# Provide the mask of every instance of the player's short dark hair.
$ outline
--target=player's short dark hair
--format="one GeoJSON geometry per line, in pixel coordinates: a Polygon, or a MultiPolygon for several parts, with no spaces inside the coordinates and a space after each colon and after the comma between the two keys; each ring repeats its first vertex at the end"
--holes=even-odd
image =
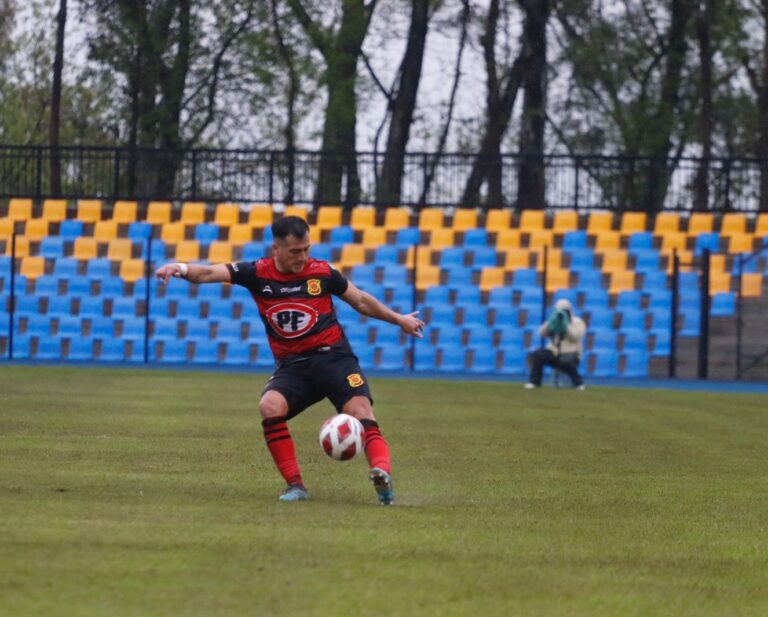
{"type": "Polygon", "coordinates": [[[271,226],[274,239],[284,240],[290,235],[298,239],[304,238],[309,232],[309,227],[307,223],[303,218],[296,216],[284,216],[274,221],[271,226]]]}

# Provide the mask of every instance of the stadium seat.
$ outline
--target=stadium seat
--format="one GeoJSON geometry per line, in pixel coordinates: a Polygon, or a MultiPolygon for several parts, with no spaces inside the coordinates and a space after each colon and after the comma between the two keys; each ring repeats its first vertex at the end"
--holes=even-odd
{"type": "Polygon", "coordinates": [[[392,245],[386,245],[377,248],[374,253],[374,260],[378,265],[386,267],[390,265],[398,265],[401,260],[401,250],[399,247],[392,245]]]}
{"type": "Polygon", "coordinates": [[[559,210],[554,213],[552,224],[552,228],[555,233],[562,234],[567,234],[579,230],[579,215],[577,210],[559,210]]]}
{"type": "Polygon", "coordinates": [[[598,353],[589,354],[593,357],[594,366],[589,374],[595,377],[614,377],[618,376],[618,355],[615,351],[607,350],[602,350],[598,353]]]}
{"type": "Polygon", "coordinates": [[[619,331],[619,338],[621,342],[621,349],[622,353],[647,353],[648,344],[646,331],[640,327],[622,327],[619,331]]]}
{"type": "Polygon", "coordinates": [[[80,299],[79,305],[78,316],[82,319],[84,318],[91,319],[104,316],[104,302],[102,297],[98,296],[86,296],[80,299]]]}
{"type": "Polygon", "coordinates": [[[97,360],[107,362],[121,362],[125,360],[125,344],[123,340],[111,338],[101,339],[101,349],[97,360]]]}
{"type": "Polygon", "coordinates": [[[351,211],[349,224],[354,230],[363,231],[375,227],[376,223],[376,209],[372,207],[362,206],[356,206],[351,211]]]}
{"type": "Polygon", "coordinates": [[[200,242],[196,240],[182,240],[177,243],[174,259],[181,262],[192,262],[200,260],[200,242]]]}
{"type": "Polygon", "coordinates": [[[492,373],[496,371],[497,363],[497,350],[488,346],[473,346],[468,349],[471,360],[468,370],[472,373],[492,373]]]}
{"type": "Polygon", "coordinates": [[[613,230],[613,213],[604,211],[591,211],[588,216],[586,230],[589,235],[599,236],[605,233],[604,232],[613,230]]]}
{"type": "Polygon", "coordinates": [[[189,225],[196,225],[205,222],[206,206],[205,202],[184,202],[181,208],[180,221],[189,225]]]}
{"type": "Polygon", "coordinates": [[[60,279],[54,275],[46,275],[44,274],[35,279],[34,286],[35,294],[39,296],[54,296],[59,294],[59,283],[60,279]]]}
{"type": "Polygon", "coordinates": [[[34,354],[33,358],[40,360],[60,360],[62,357],[62,340],[58,337],[49,336],[38,339],[37,351],[34,354]]]}
{"type": "Polygon", "coordinates": [[[267,250],[264,244],[256,241],[252,241],[243,245],[242,249],[241,260],[244,261],[255,261],[265,256],[267,250]]]}
{"type": "Polygon", "coordinates": [[[302,218],[306,221],[309,217],[309,211],[308,207],[301,205],[287,205],[284,211],[283,216],[296,216],[302,218]]]}
{"type": "Polygon", "coordinates": [[[436,371],[436,348],[422,341],[417,341],[414,347],[414,363],[413,367],[415,371],[436,371]]]}
{"type": "Polygon", "coordinates": [[[474,247],[469,250],[472,268],[477,269],[488,267],[495,267],[499,265],[499,260],[497,251],[492,247],[484,246],[486,247],[474,247]]]}
{"type": "Polygon", "coordinates": [[[438,367],[438,371],[443,372],[461,372],[465,370],[465,360],[466,356],[465,347],[458,345],[438,347],[438,354],[441,359],[438,367]]]}
{"type": "MultiPolygon", "coordinates": [[[[24,236],[16,236],[15,257],[17,258],[23,258],[30,255],[30,239],[24,236]]],[[[5,254],[10,257],[14,251],[13,242],[9,239],[6,243],[6,249],[5,254]]]]}
{"type": "Polygon", "coordinates": [[[520,320],[520,309],[511,305],[506,306],[497,306],[493,307],[493,317],[492,317],[494,329],[497,329],[509,326],[517,327],[520,320]]]}
{"type": "Polygon", "coordinates": [[[429,305],[448,304],[450,300],[450,289],[446,286],[442,285],[438,285],[429,288],[426,290],[424,300],[425,304],[429,305]]]}
{"type": "Polygon", "coordinates": [[[653,234],[657,236],[663,236],[669,233],[676,233],[680,232],[680,215],[675,212],[659,212],[655,218],[653,228],[653,234]]]}
{"type": "Polygon", "coordinates": [[[241,245],[253,241],[254,229],[250,223],[245,223],[241,224],[236,224],[229,227],[228,237],[228,241],[234,245],[241,245]]]}
{"type": "Polygon", "coordinates": [[[714,231],[714,219],[712,213],[706,212],[695,212],[690,215],[688,222],[687,232],[689,236],[696,236],[703,233],[710,233],[714,231]]]}
{"type": "Polygon", "coordinates": [[[81,275],[74,275],[70,277],[60,277],[58,278],[66,280],[66,290],[68,295],[73,296],[87,297],[90,296],[93,288],[92,281],[89,276],[81,275]]]}
{"type": "Polygon", "coordinates": [[[330,229],[329,240],[329,244],[333,247],[340,247],[346,244],[354,243],[355,239],[354,235],[355,233],[353,228],[349,226],[338,226],[330,229]]]}
{"type": "Polygon", "coordinates": [[[489,325],[489,310],[488,306],[483,304],[460,301],[456,304],[462,308],[462,315],[463,315],[461,323],[465,326],[481,326],[484,328],[488,329],[489,325]]]}
{"type": "Polygon", "coordinates": [[[225,203],[220,203],[216,205],[214,219],[213,221],[216,225],[224,227],[230,227],[239,223],[240,209],[237,204],[225,203]]]}
{"type": "Polygon", "coordinates": [[[65,241],[73,241],[83,234],[84,223],[79,220],[64,220],[60,223],[59,234],[65,241]]]}
{"type": "Polygon", "coordinates": [[[638,352],[636,351],[629,354],[622,354],[621,357],[623,360],[623,368],[621,374],[624,377],[648,377],[648,367],[649,357],[647,352],[638,352]]]}
{"type": "Polygon", "coordinates": [[[443,209],[438,207],[425,207],[420,210],[418,214],[418,227],[423,231],[430,231],[443,228],[445,222],[443,209]]]}
{"type": "Polygon", "coordinates": [[[381,346],[377,345],[378,349],[378,361],[375,367],[381,370],[402,370],[406,368],[404,350],[401,345],[387,344],[381,346]]]}
{"type": "Polygon", "coordinates": [[[52,222],[63,222],[67,217],[67,201],[62,199],[45,199],[43,203],[42,213],[41,217],[47,221],[52,222]]]}
{"type": "Polygon", "coordinates": [[[198,241],[201,246],[207,246],[213,242],[219,240],[219,233],[220,229],[218,225],[206,223],[200,223],[194,226],[194,239],[198,241]]]}
{"type": "Polygon", "coordinates": [[[96,239],[92,237],[81,236],[74,239],[73,258],[80,260],[91,260],[96,258],[98,254],[98,243],[96,239]]]}
{"type": "Polygon", "coordinates": [[[228,341],[226,345],[225,352],[222,362],[227,365],[234,365],[245,366],[251,363],[251,343],[247,341],[228,341]]]}
{"type": "Polygon", "coordinates": [[[121,333],[121,337],[126,340],[137,341],[143,341],[146,334],[146,321],[144,317],[127,316],[121,317],[117,320],[121,333]]]}
{"type": "Polygon", "coordinates": [[[734,315],[736,310],[736,300],[734,292],[721,292],[713,295],[710,307],[710,314],[713,316],[719,316],[728,317],[734,315]]]}
{"type": "Polygon", "coordinates": [[[131,259],[133,256],[133,243],[130,239],[124,238],[115,238],[108,241],[107,252],[107,258],[116,261],[121,261],[131,259]]]}
{"type": "MultiPolygon", "coordinates": [[[[35,313],[36,314],[27,314],[26,333],[30,336],[43,339],[51,336],[52,324],[52,320],[48,316],[35,313]]],[[[24,316],[24,313],[19,313],[19,316],[24,316]]]]}
{"type": "Polygon", "coordinates": [[[64,257],[65,253],[65,242],[63,238],[56,236],[49,236],[44,238],[40,241],[39,252],[40,256],[47,259],[58,259],[64,257]]]}
{"type": "Polygon", "coordinates": [[[248,210],[248,222],[253,228],[261,230],[269,228],[274,219],[274,214],[273,209],[270,205],[260,204],[253,204],[248,210]]]}
{"type": "Polygon", "coordinates": [[[49,232],[49,224],[47,220],[43,219],[31,219],[26,221],[24,230],[24,234],[30,241],[39,241],[47,236],[49,232]]]}
{"type": "Polygon", "coordinates": [[[627,211],[622,214],[619,230],[622,236],[629,236],[636,233],[645,232],[647,223],[647,215],[645,212],[635,211],[627,211]]]}
{"type": "Polygon", "coordinates": [[[120,262],[119,276],[125,281],[130,282],[134,282],[144,278],[146,262],[141,259],[127,259],[120,262]]]}
{"type": "Polygon", "coordinates": [[[362,237],[361,242],[364,247],[369,248],[376,248],[386,244],[387,242],[387,231],[381,227],[375,227],[367,227],[362,230],[362,237]]]}
{"type": "Polygon", "coordinates": [[[483,291],[490,291],[495,288],[502,287],[506,284],[506,270],[502,267],[483,267],[480,273],[479,288],[483,291]]]}
{"type": "Polygon", "coordinates": [[[21,258],[21,265],[19,271],[20,274],[28,279],[35,279],[45,274],[45,258],[38,256],[27,256],[21,258]]]}
{"type": "Polygon", "coordinates": [[[138,207],[136,201],[115,201],[112,211],[112,220],[118,223],[127,224],[134,223],[137,219],[137,211],[138,207]]]}
{"type": "Polygon", "coordinates": [[[32,199],[24,198],[11,198],[9,201],[7,218],[13,221],[25,221],[31,219],[33,206],[32,199]]]}
{"type": "Polygon", "coordinates": [[[196,340],[194,343],[194,351],[192,357],[192,362],[198,364],[214,364],[218,362],[219,346],[216,341],[208,341],[196,340]]]}
{"type": "Polygon", "coordinates": [[[649,332],[649,337],[653,339],[653,348],[651,352],[651,356],[668,356],[670,353],[670,331],[669,326],[664,326],[666,327],[652,328],[649,332]]]}
{"type": "MultiPolygon", "coordinates": [[[[106,298],[114,298],[124,295],[125,287],[124,281],[120,278],[116,277],[107,277],[96,280],[99,288],[99,293],[106,298]]],[[[142,281],[137,281],[133,284],[136,285],[142,281]]]]}
{"type": "Polygon", "coordinates": [[[716,232],[701,232],[696,236],[694,246],[694,255],[699,256],[704,250],[708,250],[711,252],[715,252],[719,251],[720,245],[720,234],[716,232]]]}
{"type": "Polygon", "coordinates": [[[112,220],[103,220],[95,222],[93,230],[93,238],[100,242],[105,242],[118,237],[118,224],[112,220]]]}
{"type": "Polygon", "coordinates": [[[67,296],[53,296],[48,298],[48,306],[46,314],[50,317],[68,317],[72,315],[71,306],[71,298],[67,296]]]}
{"type": "Polygon", "coordinates": [[[160,201],[149,201],[147,208],[145,222],[154,225],[162,225],[171,222],[172,205],[170,202],[160,201]]]}
{"type": "Polygon", "coordinates": [[[167,244],[175,244],[185,240],[186,232],[186,227],[185,222],[167,222],[161,225],[160,239],[167,244]]]}
{"type": "Polygon", "coordinates": [[[532,232],[545,229],[546,225],[546,214],[544,210],[532,209],[526,209],[521,212],[518,223],[517,228],[524,232],[532,232]]]}
{"type": "Polygon", "coordinates": [[[182,320],[195,320],[200,319],[201,305],[199,301],[195,298],[187,298],[178,299],[176,310],[176,318],[182,320]]]}
{"type": "Polygon", "coordinates": [[[503,350],[501,366],[499,370],[500,373],[510,375],[521,375],[527,372],[526,356],[524,352],[519,353],[514,350],[503,350]]]}
{"type": "Polygon", "coordinates": [[[229,263],[233,261],[233,245],[227,241],[214,241],[209,244],[208,251],[207,261],[212,264],[223,263],[229,263]]]}
{"type": "Polygon", "coordinates": [[[169,339],[161,341],[162,349],[160,356],[160,361],[164,363],[182,363],[187,361],[187,342],[183,340],[169,339]]]}
{"type": "Polygon", "coordinates": [[[67,360],[74,361],[89,361],[93,360],[94,354],[94,342],[92,338],[77,337],[70,340],[69,349],[67,356],[67,360]]]}
{"type": "Polygon", "coordinates": [[[462,307],[479,305],[481,297],[480,288],[475,285],[469,284],[465,284],[463,285],[459,285],[452,287],[455,292],[455,304],[462,307]]]}
{"type": "Polygon", "coordinates": [[[490,348],[493,347],[494,332],[488,325],[475,323],[469,325],[465,324],[465,330],[468,346],[481,347],[485,346],[490,348]]]}

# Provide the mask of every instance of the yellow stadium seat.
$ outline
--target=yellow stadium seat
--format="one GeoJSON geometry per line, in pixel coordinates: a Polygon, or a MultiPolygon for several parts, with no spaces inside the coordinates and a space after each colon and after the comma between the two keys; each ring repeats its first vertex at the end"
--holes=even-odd
{"type": "Polygon", "coordinates": [[[75,239],[73,249],[73,257],[82,260],[89,260],[98,257],[98,242],[95,237],[82,236],[75,239]]]}
{"type": "Polygon", "coordinates": [[[342,219],[343,209],[339,206],[320,206],[318,209],[314,226],[322,230],[329,230],[342,225],[342,219]]]}
{"type": "Polygon", "coordinates": [[[728,237],[747,233],[747,216],[743,213],[727,213],[723,215],[720,224],[720,232],[721,236],[728,237]]]}
{"type": "Polygon", "coordinates": [[[93,237],[98,240],[105,241],[118,237],[118,223],[114,220],[102,220],[95,223],[93,233],[93,237]]]}
{"type": "Polygon", "coordinates": [[[47,236],[49,229],[49,221],[45,219],[40,218],[36,219],[30,219],[26,221],[24,235],[34,241],[38,241],[47,236]]]}
{"type": "Polygon", "coordinates": [[[531,267],[531,254],[529,250],[524,248],[509,248],[504,253],[504,269],[510,271],[527,268],[531,267]]]}
{"type": "Polygon", "coordinates": [[[182,205],[180,220],[181,221],[187,224],[196,224],[205,222],[206,203],[202,202],[184,202],[182,205]]]}
{"type": "Polygon", "coordinates": [[[394,231],[411,226],[410,225],[410,212],[407,208],[401,207],[389,208],[385,211],[384,223],[383,227],[389,231],[394,231]]]}
{"type": "Polygon", "coordinates": [[[754,232],[755,236],[760,237],[764,237],[768,236],[768,213],[762,213],[757,216],[755,223],[755,228],[754,232]]]}
{"type": "Polygon", "coordinates": [[[25,221],[32,218],[32,212],[33,204],[32,199],[24,198],[13,198],[9,200],[7,218],[16,221],[25,221]]]}
{"type": "Polygon", "coordinates": [[[676,233],[680,231],[680,215],[675,212],[661,212],[656,215],[654,222],[653,231],[654,235],[661,236],[669,232],[676,233]]]}
{"type": "Polygon", "coordinates": [[[131,240],[126,238],[113,238],[108,242],[107,251],[107,258],[111,260],[118,261],[128,260],[133,258],[133,244],[131,240]]]}
{"type": "Polygon", "coordinates": [[[743,297],[759,297],[762,295],[763,279],[762,273],[745,273],[742,277],[742,287],[741,289],[743,297]]]}
{"type": "Polygon", "coordinates": [[[309,231],[309,235],[311,244],[318,244],[322,242],[322,233],[323,233],[321,229],[315,226],[311,226],[309,231]]]}
{"type": "MultiPolygon", "coordinates": [[[[560,249],[548,248],[546,252],[547,266],[549,268],[554,268],[558,269],[562,268],[562,250],[560,249]]],[[[536,269],[541,272],[544,267],[544,259],[545,253],[543,249],[533,253],[535,256],[536,269]]]]}
{"type": "Polygon", "coordinates": [[[729,272],[719,271],[720,272],[710,271],[710,296],[718,293],[731,291],[731,276],[729,272]]]}
{"type": "Polygon", "coordinates": [[[688,240],[687,233],[678,231],[678,232],[667,231],[661,235],[661,241],[660,252],[663,254],[670,253],[674,250],[687,250],[688,240]]]}
{"type": "Polygon", "coordinates": [[[141,259],[128,259],[120,262],[119,275],[122,279],[128,282],[135,282],[145,277],[145,261],[141,259]]]}
{"type": "Polygon", "coordinates": [[[0,238],[12,235],[15,227],[15,222],[7,217],[2,217],[4,218],[0,218],[0,238]]]}
{"type": "Polygon", "coordinates": [[[557,233],[563,233],[578,230],[579,228],[579,215],[577,210],[559,210],[555,212],[553,220],[552,229],[557,233]]]}
{"type": "Polygon", "coordinates": [[[456,231],[464,231],[476,228],[478,223],[478,215],[475,209],[463,208],[465,209],[458,209],[454,212],[452,222],[452,228],[456,231]]]}
{"type": "Polygon", "coordinates": [[[727,263],[726,258],[728,257],[724,254],[720,253],[721,254],[710,254],[710,272],[725,272],[727,263]]]}
{"type": "Polygon", "coordinates": [[[621,241],[621,237],[619,231],[604,230],[596,235],[595,245],[594,250],[597,252],[602,252],[616,250],[620,249],[621,241]]]}
{"type": "Polygon", "coordinates": [[[498,250],[505,250],[513,248],[520,248],[522,235],[519,229],[506,228],[496,232],[496,241],[495,245],[498,250]]]}
{"type": "Polygon", "coordinates": [[[45,258],[38,256],[30,257],[29,255],[21,258],[20,274],[29,279],[35,279],[45,273],[45,258]]]}
{"type": "Polygon", "coordinates": [[[249,223],[243,223],[241,224],[232,225],[229,229],[229,234],[228,239],[231,244],[240,245],[253,241],[253,226],[249,223]]]}
{"type": "Polygon", "coordinates": [[[620,250],[606,251],[602,254],[602,265],[601,270],[605,273],[609,273],[627,270],[628,254],[625,250],[620,250]]]}
{"type": "Polygon", "coordinates": [[[208,261],[211,263],[229,263],[233,261],[233,247],[230,242],[222,241],[212,241],[208,248],[208,261]]]}
{"type": "Polygon", "coordinates": [[[248,216],[248,223],[255,228],[262,229],[267,227],[272,224],[274,217],[273,208],[268,205],[254,205],[249,209],[248,216]]]}
{"type": "Polygon", "coordinates": [[[376,248],[387,243],[387,230],[381,227],[367,227],[362,230],[362,244],[367,248],[376,248]]]}
{"type": "Polygon", "coordinates": [[[442,208],[432,207],[426,207],[419,211],[418,218],[418,227],[423,231],[430,231],[442,228],[444,227],[444,211],[442,208]]]}
{"type": "Polygon", "coordinates": [[[170,222],[162,225],[161,234],[161,238],[164,242],[169,244],[181,242],[185,239],[186,225],[182,222],[170,222]]]}
{"type": "Polygon", "coordinates": [[[169,202],[157,201],[153,201],[148,204],[145,222],[155,225],[162,225],[171,222],[172,204],[169,202]]]}
{"type": "Polygon", "coordinates": [[[647,219],[647,214],[644,212],[623,212],[621,219],[620,233],[624,236],[628,236],[634,233],[646,231],[647,219]]]}
{"type": "Polygon", "coordinates": [[[93,199],[84,199],[78,201],[76,217],[79,220],[85,222],[96,222],[102,220],[102,204],[101,200],[93,199]]]}
{"type": "Polygon", "coordinates": [[[546,229],[546,214],[544,210],[527,209],[522,211],[519,219],[518,228],[522,231],[533,231],[546,229]]]}
{"type": "Polygon", "coordinates": [[[118,223],[122,223],[129,224],[135,222],[137,219],[137,211],[138,207],[136,201],[116,201],[113,208],[112,215],[112,220],[118,223]]]}
{"type": "Polygon", "coordinates": [[[347,268],[366,263],[366,248],[359,244],[346,244],[342,246],[339,264],[341,268],[347,268]]]}
{"type": "Polygon", "coordinates": [[[59,222],[65,220],[67,217],[67,201],[63,199],[46,199],[43,203],[42,216],[40,217],[51,222],[59,222]]]}
{"type": "Polygon", "coordinates": [[[591,235],[596,235],[613,230],[613,212],[597,211],[589,212],[586,232],[591,235]]]}
{"type": "Polygon", "coordinates": [[[309,217],[309,211],[307,207],[303,206],[291,205],[286,206],[284,211],[283,216],[296,216],[302,218],[307,221],[309,217]]]}
{"type": "Polygon", "coordinates": [[[695,236],[699,234],[712,232],[714,228],[714,219],[712,214],[707,212],[695,212],[689,217],[687,232],[689,236],[695,236]]]}
{"type": "Polygon", "coordinates": [[[479,286],[482,291],[488,291],[493,288],[500,287],[505,285],[507,271],[502,267],[485,267],[481,270],[479,286]]]}
{"type": "Polygon", "coordinates": [[[200,246],[198,240],[182,240],[176,244],[175,259],[177,261],[183,262],[196,261],[200,259],[200,246]]]}
{"type": "Polygon", "coordinates": [[[561,268],[551,268],[547,270],[546,281],[546,291],[551,293],[563,289],[570,289],[570,276],[571,274],[569,270],[561,268]]]}
{"type": "Polygon", "coordinates": [[[445,248],[454,246],[455,238],[453,229],[447,228],[437,228],[431,230],[430,233],[429,246],[433,249],[445,248]]]}
{"type": "Polygon", "coordinates": [[[414,247],[409,245],[406,255],[406,260],[405,264],[408,268],[432,266],[433,256],[435,253],[431,248],[423,246],[416,247],[416,263],[414,263],[414,247]]]}
{"type": "Polygon", "coordinates": [[[225,203],[220,203],[216,206],[214,218],[214,223],[220,226],[229,227],[239,223],[240,209],[237,204],[225,203]]]}
{"type": "Polygon", "coordinates": [[[511,211],[504,209],[494,209],[488,211],[486,215],[485,227],[488,232],[498,232],[511,228],[511,211]]]}
{"type": "Polygon", "coordinates": [[[732,254],[743,253],[748,253],[753,251],[754,239],[752,235],[747,233],[739,234],[734,233],[729,237],[728,248],[728,252],[732,254]]]}
{"type": "Polygon", "coordinates": [[[667,259],[667,274],[672,274],[674,267],[674,255],[676,254],[678,258],[680,266],[680,271],[692,271],[693,255],[693,251],[689,250],[677,250],[675,254],[671,252],[666,255],[667,259]]]}
{"type": "Polygon", "coordinates": [[[529,234],[528,243],[528,248],[531,250],[540,250],[546,247],[552,247],[554,244],[554,231],[547,229],[530,229],[527,233],[529,234]]]}
{"type": "Polygon", "coordinates": [[[350,219],[350,226],[356,230],[363,230],[375,226],[376,222],[376,209],[372,207],[361,206],[357,206],[352,209],[350,219]]]}
{"type": "Polygon", "coordinates": [[[437,266],[422,266],[416,269],[416,288],[420,291],[426,290],[430,287],[442,284],[441,283],[441,275],[442,277],[441,269],[437,266]]]}
{"type": "Polygon", "coordinates": [[[609,293],[614,294],[618,293],[622,291],[633,290],[635,289],[635,273],[632,271],[627,270],[623,271],[615,271],[610,273],[610,282],[609,293]]]}
{"type": "MultiPolygon", "coordinates": [[[[28,237],[24,236],[18,236],[17,234],[16,239],[15,256],[19,258],[28,256],[30,251],[30,241],[28,237]]],[[[5,252],[6,256],[11,256],[13,246],[12,239],[8,237],[6,244],[6,250],[5,252]]]]}

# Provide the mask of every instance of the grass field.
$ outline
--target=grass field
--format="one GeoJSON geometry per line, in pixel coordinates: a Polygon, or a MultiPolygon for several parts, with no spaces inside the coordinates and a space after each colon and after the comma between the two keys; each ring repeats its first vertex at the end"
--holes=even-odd
{"type": "Polygon", "coordinates": [[[438,616],[768,615],[768,400],[767,396],[598,388],[578,393],[565,389],[522,390],[520,383],[375,379],[373,385],[378,417],[392,450],[398,505],[379,508],[362,459],[340,464],[324,457],[315,439],[319,425],[333,411],[325,402],[291,422],[311,501],[294,505],[276,502],[282,484],[263,443],[256,405],[265,376],[247,374],[5,366],[0,369],[0,615],[73,615],[438,616]]]}

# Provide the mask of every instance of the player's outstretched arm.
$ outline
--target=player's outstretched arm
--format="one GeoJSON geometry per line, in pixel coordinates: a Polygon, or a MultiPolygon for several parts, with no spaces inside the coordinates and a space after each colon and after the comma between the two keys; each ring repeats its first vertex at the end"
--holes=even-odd
{"type": "Polygon", "coordinates": [[[231,282],[230,274],[225,264],[204,265],[198,264],[174,263],[169,263],[160,267],[154,272],[157,279],[167,284],[172,277],[178,278],[182,278],[192,283],[200,284],[202,283],[231,282]]]}
{"type": "Polygon", "coordinates": [[[349,304],[361,314],[397,325],[406,333],[419,338],[423,338],[424,322],[418,318],[418,311],[407,314],[400,314],[387,307],[370,294],[361,290],[349,282],[347,291],[339,297],[349,304]]]}

